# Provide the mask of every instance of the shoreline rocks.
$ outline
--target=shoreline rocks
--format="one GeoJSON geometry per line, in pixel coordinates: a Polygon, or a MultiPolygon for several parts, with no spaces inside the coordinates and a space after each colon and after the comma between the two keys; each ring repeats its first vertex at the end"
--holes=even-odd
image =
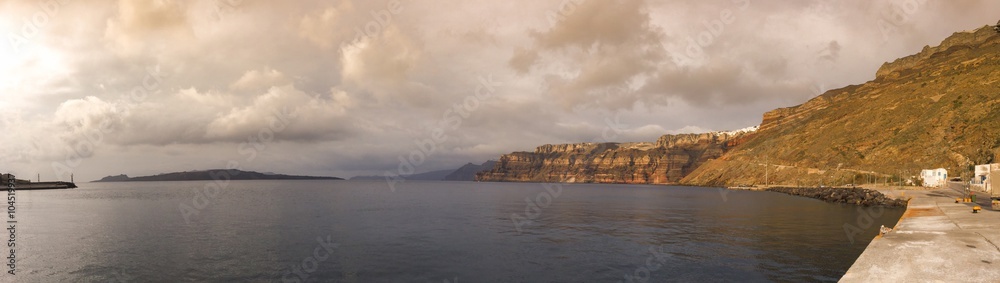
{"type": "Polygon", "coordinates": [[[799,188],[783,187],[767,188],[768,191],[783,193],[796,196],[800,196],[812,198],[834,203],[842,203],[856,205],[864,207],[876,206],[905,208],[907,205],[907,200],[899,199],[892,199],[877,191],[863,188],[843,188],[827,187],[823,188],[813,187],[799,188]]]}

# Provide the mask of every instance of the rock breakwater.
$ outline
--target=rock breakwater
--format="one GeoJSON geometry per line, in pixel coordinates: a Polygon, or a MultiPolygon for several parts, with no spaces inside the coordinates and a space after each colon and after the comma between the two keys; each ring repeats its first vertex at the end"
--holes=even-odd
{"type": "Polygon", "coordinates": [[[837,188],[829,187],[825,188],[811,187],[802,188],[780,187],[766,189],[769,191],[778,192],[793,195],[814,198],[828,202],[839,203],[843,203],[867,207],[875,206],[892,207],[906,207],[907,200],[890,198],[879,192],[874,190],[859,188],[837,188]]]}

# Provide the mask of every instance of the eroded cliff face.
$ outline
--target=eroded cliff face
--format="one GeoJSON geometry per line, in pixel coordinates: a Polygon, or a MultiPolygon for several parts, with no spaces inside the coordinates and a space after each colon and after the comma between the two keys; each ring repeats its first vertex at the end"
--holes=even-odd
{"type": "MultiPolygon", "coordinates": [[[[921,86],[926,87],[928,83],[935,83],[940,81],[933,78],[942,76],[945,72],[972,67],[977,67],[985,60],[993,56],[976,58],[977,54],[971,52],[975,48],[993,46],[998,32],[988,26],[971,31],[958,32],[942,41],[940,45],[932,47],[926,46],[919,53],[897,59],[892,62],[886,62],[877,71],[875,80],[862,85],[854,85],[829,91],[806,102],[797,106],[776,109],[765,113],[760,128],[760,132],[768,132],[786,124],[786,128],[817,113],[823,114],[823,110],[834,105],[856,102],[857,98],[869,93],[877,94],[871,98],[880,98],[879,93],[889,92],[922,79],[921,86]],[[955,57],[972,60],[955,62],[955,57]]],[[[915,95],[924,95],[929,93],[915,93],[915,95]]]]}
{"type": "Polygon", "coordinates": [[[676,183],[699,166],[709,160],[719,157],[748,138],[753,133],[710,133],[702,134],[664,135],[654,143],[588,143],[549,145],[538,146],[534,152],[516,152],[503,155],[492,170],[481,172],[475,177],[479,181],[563,182],[608,183],[649,184],[671,184],[676,183]]]}
{"type": "Polygon", "coordinates": [[[920,53],[900,58],[892,62],[888,62],[883,64],[876,73],[876,79],[891,79],[898,78],[904,70],[918,68],[936,54],[940,54],[952,48],[967,49],[980,44],[996,36],[998,32],[990,26],[986,26],[972,31],[965,31],[956,33],[942,41],[940,45],[932,47],[926,45],[920,53]]]}

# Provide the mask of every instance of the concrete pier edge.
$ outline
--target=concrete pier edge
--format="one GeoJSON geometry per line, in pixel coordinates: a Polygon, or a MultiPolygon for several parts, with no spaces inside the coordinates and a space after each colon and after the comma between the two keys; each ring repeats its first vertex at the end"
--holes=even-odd
{"type": "Polygon", "coordinates": [[[841,279],[840,282],[997,282],[1000,278],[1000,225],[1000,211],[991,210],[989,196],[982,193],[977,194],[977,203],[956,203],[954,199],[964,197],[960,190],[946,188],[931,190],[879,190],[886,195],[910,197],[907,209],[892,231],[873,240],[841,279]],[[971,212],[976,204],[984,209],[978,213],[971,212]]]}

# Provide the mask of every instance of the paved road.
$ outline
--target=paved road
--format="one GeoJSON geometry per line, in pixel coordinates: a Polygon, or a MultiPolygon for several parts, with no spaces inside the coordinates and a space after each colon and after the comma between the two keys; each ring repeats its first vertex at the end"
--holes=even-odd
{"type": "MultiPolygon", "coordinates": [[[[905,214],[892,232],[871,242],[864,252],[841,280],[841,282],[998,282],[1000,278],[1000,227],[1000,211],[992,211],[988,205],[981,205],[985,210],[974,215],[971,211],[972,203],[955,203],[955,198],[962,196],[960,188],[949,184],[949,188],[929,191],[905,191],[893,190],[882,192],[889,195],[913,197],[905,214]]],[[[982,203],[988,203],[988,198],[976,199],[982,203]]]]}
{"type": "MultiPolygon", "coordinates": [[[[976,203],[984,207],[991,206],[991,196],[989,193],[980,191],[972,191],[971,193],[976,195],[976,203]]],[[[948,188],[964,195],[968,191],[969,185],[963,182],[950,182],[945,186],[948,188]]]]}

